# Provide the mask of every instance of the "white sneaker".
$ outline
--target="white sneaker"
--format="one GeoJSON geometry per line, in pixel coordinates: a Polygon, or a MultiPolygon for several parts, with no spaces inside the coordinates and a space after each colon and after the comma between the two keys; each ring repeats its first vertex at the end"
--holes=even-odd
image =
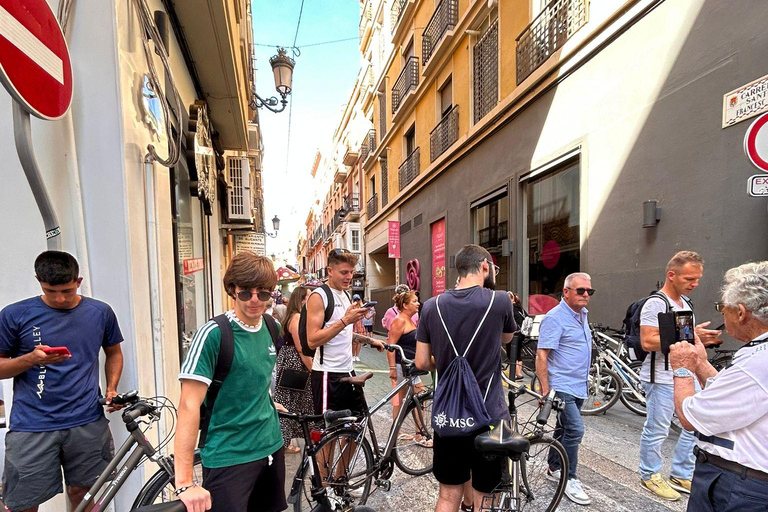
{"type": "Polygon", "coordinates": [[[569,479],[567,483],[565,491],[565,495],[572,501],[577,504],[582,505],[588,505],[592,502],[586,493],[585,493],[579,480],[577,479],[569,479]]]}
{"type": "Polygon", "coordinates": [[[546,474],[546,479],[549,481],[557,483],[560,481],[561,475],[561,470],[559,470],[551,471],[548,467],[546,474]]]}

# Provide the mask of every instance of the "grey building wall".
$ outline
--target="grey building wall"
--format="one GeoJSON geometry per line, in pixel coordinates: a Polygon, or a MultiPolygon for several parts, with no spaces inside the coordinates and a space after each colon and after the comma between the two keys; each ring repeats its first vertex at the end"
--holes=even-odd
{"type": "MultiPolygon", "coordinates": [[[[402,235],[401,276],[409,259],[418,258],[421,263],[422,300],[431,295],[431,244],[429,224],[446,215],[446,261],[471,239],[470,203],[492,189],[510,183],[510,237],[515,241],[512,262],[513,287],[522,289],[526,252],[523,229],[525,211],[519,178],[528,171],[548,117],[559,113],[552,111],[556,96],[586,77],[609,76],[615,95],[652,85],[627,79],[632,68],[650,57],[642,41],[652,44],[657,33],[669,24],[688,23],[692,25],[639,132],[629,141],[618,125],[610,144],[591,145],[593,132],[586,128],[576,139],[582,146],[582,213],[589,204],[593,187],[615,181],[598,215],[581,217],[582,240],[581,269],[592,274],[594,287],[598,290],[590,305],[591,320],[618,326],[628,304],[652,290],[658,280],[664,280],[664,266],[674,252],[685,249],[698,251],[706,260],[704,280],[692,295],[701,320],[723,321],[710,304],[718,299],[723,271],[746,261],[768,259],[768,200],[746,196],[746,179],[760,172],[747,161],[741,145],[750,121],[721,129],[722,95],[768,73],[768,37],[763,20],[768,19],[768,2],[705,0],[692,20],[675,20],[681,0],[667,0],[552,90],[540,98],[400,207],[403,224],[422,214],[423,223],[402,235]],[[657,198],[663,216],[656,229],[641,228],[642,201],[657,198]],[[607,169],[589,165],[600,160],[598,151],[627,151],[627,156],[621,168],[607,169]]],[[[622,122],[616,105],[591,96],[585,88],[577,94],[594,107],[590,112],[604,126],[622,122]]],[[[446,285],[450,288],[457,278],[455,269],[449,269],[446,285]]]]}

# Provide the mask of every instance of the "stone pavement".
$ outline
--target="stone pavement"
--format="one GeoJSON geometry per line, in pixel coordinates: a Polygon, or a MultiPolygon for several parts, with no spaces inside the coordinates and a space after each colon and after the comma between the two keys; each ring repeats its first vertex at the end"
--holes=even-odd
{"type": "MultiPolygon", "coordinates": [[[[577,506],[564,497],[558,509],[563,512],[587,511],[600,512],[654,512],[685,511],[687,499],[671,503],[658,499],[640,486],[637,470],[639,463],[639,441],[644,418],[634,414],[618,402],[605,415],[584,417],[586,433],[579,452],[579,477],[592,500],[592,505],[588,507],[577,506]]],[[[413,477],[406,475],[396,468],[391,479],[392,485],[389,492],[377,488],[368,500],[368,505],[379,511],[418,512],[434,510],[439,486],[431,475],[413,477]]],[[[367,382],[365,390],[368,403],[372,405],[377,400],[381,398],[391,389],[386,356],[364,345],[361,351],[362,362],[354,364],[358,374],[367,371],[374,371],[374,377],[367,382]]],[[[386,433],[391,425],[391,409],[385,405],[375,416],[376,433],[386,433]]],[[[288,455],[286,459],[287,465],[286,488],[289,488],[299,460],[298,455],[288,455]]],[[[671,455],[678,436],[673,431],[663,447],[663,453],[671,455]]],[[[666,460],[661,474],[668,477],[670,460],[666,460]]]]}

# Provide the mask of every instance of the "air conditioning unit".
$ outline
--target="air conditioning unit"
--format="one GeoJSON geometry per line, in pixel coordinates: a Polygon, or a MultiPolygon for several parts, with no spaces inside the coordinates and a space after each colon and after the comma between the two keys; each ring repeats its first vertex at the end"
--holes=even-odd
{"type": "Polygon", "coordinates": [[[226,174],[228,195],[228,202],[227,206],[228,214],[228,221],[245,221],[252,222],[252,207],[253,203],[250,167],[249,162],[247,157],[239,156],[228,156],[226,160],[226,174]]]}

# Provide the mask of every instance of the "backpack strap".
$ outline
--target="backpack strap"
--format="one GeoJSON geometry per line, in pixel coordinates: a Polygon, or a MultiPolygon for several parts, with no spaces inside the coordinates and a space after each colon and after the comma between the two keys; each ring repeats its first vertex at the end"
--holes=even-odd
{"type": "MultiPolygon", "coordinates": [[[[478,333],[485,321],[490,311],[495,298],[495,292],[492,291],[491,299],[487,308],[468,345],[462,357],[465,357],[468,352],[478,333]]],[[[436,299],[436,307],[439,317],[456,356],[459,356],[457,349],[447,328],[439,308],[439,301],[440,295],[438,295],[436,299]]]]}
{"type": "Polygon", "coordinates": [[[276,319],[270,315],[265,314],[262,315],[262,320],[266,326],[276,350],[278,346],[279,330],[276,319]]]}
{"type": "Polygon", "coordinates": [[[221,314],[213,318],[220,330],[220,347],[213,378],[211,383],[208,388],[205,401],[206,406],[205,411],[205,415],[201,424],[201,430],[199,439],[198,448],[204,447],[216,399],[222,385],[230,370],[234,355],[234,335],[230,321],[226,314],[221,314]]]}
{"type": "MultiPolygon", "coordinates": [[[[326,296],[326,302],[327,302],[324,314],[324,319],[323,328],[324,328],[333,315],[335,303],[334,302],[334,295],[330,287],[326,282],[320,288],[323,290],[326,296]]],[[[324,344],[319,347],[320,354],[320,358],[319,362],[322,366],[324,358],[324,344]]],[[[348,298],[350,296],[347,294],[348,298]]]]}

